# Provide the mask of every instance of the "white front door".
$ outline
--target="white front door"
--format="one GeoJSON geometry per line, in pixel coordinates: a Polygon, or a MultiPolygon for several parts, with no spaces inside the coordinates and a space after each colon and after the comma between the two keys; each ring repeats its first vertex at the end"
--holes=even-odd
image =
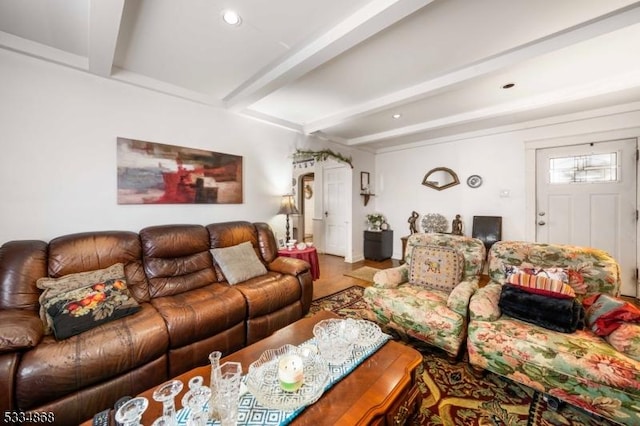
{"type": "Polygon", "coordinates": [[[338,167],[330,167],[324,169],[324,192],[325,240],[325,253],[341,256],[345,256],[347,231],[346,229],[347,219],[347,201],[346,181],[347,175],[345,167],[342,166],[338,167]]]}
{"type": "Polygon", "coordinates": [[[537,172],[536,229],[537,242],[579,245],[605,250],[620,263],[623,295],[636,296],[636,172],[636,139],[623,140],[541,149],[536,151],[537,172]]]}

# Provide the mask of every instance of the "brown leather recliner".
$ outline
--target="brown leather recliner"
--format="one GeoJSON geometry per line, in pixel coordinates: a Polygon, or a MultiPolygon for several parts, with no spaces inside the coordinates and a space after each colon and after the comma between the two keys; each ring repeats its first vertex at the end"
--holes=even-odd
{"type": "Polygon", "coordinates": [[[0,395],[0,411],[13,410],[50,411],[55,413],[55,424],[77,424],[110,407],[122,396],[134,395],[159,384],[171,377],[208,362],[207,354],[214,350],[230,353],[300,318],[308,311],[311,300],[312,281],[308,263],[294,259],[279,260],[273,232],[265,223],[231,222],[225,224],[156,226],[143,229],[139,234],[123,231],[91,232],[62,236],[48,243],[41,241],[12,241],[0,246],[0,395]],[[141,307],[140,311],[60,341],[43,333],[43,325],[38,315],[40,291],[35,282],[42,277],[55,278],[74,273],[105,268],[115,263],[124,263],[128,288],[141,307]],[[268,270],[268,274],[231,287],[214,265],[209,249],[237,244],[249,240],[268,270]]]}
{"type": "MultiPolygon", "coordinates": [[[[247,227],[245,222],[227,222],[229,223],[212,224],[207,226],[211,240],[211,248],[221,248],[236,245],[246,241],[251,241],[257,254],[266,264],[268,271],[266,275],[260,276],[235,285],[244,297],[247,303],[247,344],[253,343],[271,334],[275,331],[297,320],[309,311],[313,290],[311,278],[299,280],[300,273],[311,273],[306,269],[306,263],[290,262],[290,258],[278,257],[276,242],[272,232],[266,224],[257,224],[252,228],[247,227]]],[[[224,275],[221,270],[217,268],[219,276],[224,280],[224,275]]]]}

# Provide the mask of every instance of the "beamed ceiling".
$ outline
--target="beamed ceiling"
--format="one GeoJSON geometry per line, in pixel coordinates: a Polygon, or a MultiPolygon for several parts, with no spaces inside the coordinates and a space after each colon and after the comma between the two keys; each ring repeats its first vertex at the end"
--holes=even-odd
{"type": "Polygon", "coordinates": [[[233,112],[371,152],[381,152],[432,141],[527,125],[574,114],[606,114],[608,110],[640,109],[640,2],[613,0],[180,0],[0,0],[0,47],[129,84],[229,110],[233,112]],[[243,21],[234,27],[222,22],[222,11],[237,10],[243,21]]]}

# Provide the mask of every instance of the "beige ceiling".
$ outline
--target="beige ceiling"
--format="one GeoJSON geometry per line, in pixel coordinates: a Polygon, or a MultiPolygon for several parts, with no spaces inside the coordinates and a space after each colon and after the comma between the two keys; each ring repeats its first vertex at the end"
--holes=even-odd
{"type": "Polygon", "coordinates": [[[512,126],[523,126],[569,114],[592,114],[612,108],[640,108],[640,2],[625,0],[130,0],[0,0],[0,47],[134,85],[226,109],[264,121],[373,152],[379,152],[512,126]],[[221,21],[222,10],[236,9],[242,17],[242,25],[232,28],[221,21]],[[512,89],[501,89],[505,83],[516,83],[512,89]]]}

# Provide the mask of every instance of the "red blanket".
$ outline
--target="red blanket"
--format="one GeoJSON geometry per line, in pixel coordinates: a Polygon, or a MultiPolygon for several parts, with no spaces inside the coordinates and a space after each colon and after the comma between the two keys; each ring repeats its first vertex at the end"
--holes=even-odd
{"type": "Polygon", "coordinates": [[[604,336],[608,335],[619,327],[624,322],[640,322],[640,308],[630,303],[606,294],[595,294],[588,297],[583,300],[583,305],[586,311],[586,322],[593,332],[600,336],[604,336]]]}

